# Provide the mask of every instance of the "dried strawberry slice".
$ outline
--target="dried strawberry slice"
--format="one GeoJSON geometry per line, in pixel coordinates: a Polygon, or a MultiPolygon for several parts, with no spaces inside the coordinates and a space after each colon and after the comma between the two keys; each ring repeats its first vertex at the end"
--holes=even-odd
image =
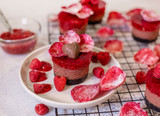
{"type": "Polygon", "coordinates": [[[113,53],[113,54],[117,52],[121,52],[123,49],[123,45],[122,41],[118,40],[110,40],[106,41],[106,42],[104,46],[104,50],[106,50],[111,53],[113,53]]]}
{"type": "Polygon", "coordinates": [[[154,50],[159,58],[160,58],[160,44],[157,44],[154,48],[154,50]]]}
{"type": "Polygon", "coordinates": [[[114,30],[110,29],[112,28],[106,27],[102,27],[96,32],[96,36],[103,38],[107,38],[114,34],[114,30]]]}
{"type": "Polygon", "coordinates": [[[142,10],[141,13],[142,16],[145,21],[153,22],[154,21],[160,21],[160,15],[157,15],[154,11],[148,10],[142,10]]]}
{"type": "Polygon", "coordinates": [[[128,102],[126,103],[122,106],[120,111],[119,116],[148,116],[146,111],[144,110],[140,107],[140,103],[132,102],[128,102]]]}
{"type": "Polygon", "coordinates": [[[94,77],[95,76],[98,78],[102,78],[104,75],[104,69],[101,67],[95,67],[93,70],[94,77]]]}
{"type": "Polygon", "coordinates": [[[79,44],[80,46],[80,52],[88,52],[92,51],[92,50],[94,46],[94,42],[91,36],[86,34],[82,34],[80,35],[81,41],[79,44]]]}
{"type": "Polygon", "coordinates": [[[137,8],[133,9],[127,12],[126,15],[130,17],[130,18],[135,15],[137,14],[141,14],[139,13],[143,10],[140,8],[137,8]]]}
{"type": "Polygon", "coordinates": [[[63,43],[59,42],[55,42],[54,45],[53,43],[49,49],[49,52],[51,56],[58,57],[65,56],[65,55],[62,50],[63,43]]]}
{"type": "Polygon", "coordinates": [[[74,4],[73,4],[67,7],[65,6],[62,7],[62,11],[72,14],[75,14],[82,9],[82,5],[80,3],[76,3],[74,4]]]}
{"type": "Polygon", "coordinates": [[[126,77],[126,73],[118,67],[116,66],[112,66],[114,67],[109,68],[105,75],[101,78],[100,84],[100,88],[102,91],[106,91],[109,90],[114,89],[122,85],[125,81],[126,77]]]}
{"type": "Polygon", "coordinates": [[[94,5],[98,5],[98,4],[100,0],[90,0],[91,4],[94,5]]]}
{"type": "Polygon", "coordinates": [[[65,34],[60,36],[59,39],[59,41],[63,43],[64,44],[68,43],[69,44],[70,44],[74,42],[80,43],[81,40],[79,36],[75,31],[71,30],[69,30],[69,32],[68,30],[66,34],[65,32],[65,34]]]}
{"type": "Polygon", "coordinates": [[[134,55],[134,59],[135,61],[143,64],[152,65],[156,64],[159,59],[158,56],[154,53],[155,52],[148,48],[144,48],[140,50],[134,55]]]}
{"type": "Polygon", "coordinates": [[[76,13],[76,17],[77,15],[80,19],[84,19],[89,17],[89,16],[94,14],[94,12],[92,11],[93,10],[88,7],[83,5],[82,9],[76,13]]]}
{"type": "Polygon", "coordinates": [[[51,64],[45,61],[41,61],[42,65],[41,69],[38,70],[40,71],[50,71],[52,68],[51,64]]]}
{"type": "Polygon", "coordinates": [[[119,26],[127,24],[126,23],[126,18],[122,16],[122,14],[118,12],[114,11],[110,12],[106,23],[111,26],[119,26]]]}
{"type": "Polygon", "coordinates": [[[57,91],[63,91],[64,87],[65,89],[66,82],[66,78],[65,77],[55,76],[54,79],[54,84],[57,91]]]}
{"type": "Polygon", "coordinates": [[[138,84],[140,84],[145,83],[146,73],[143,71],[138,71],[136,75],[136,80],[138,84]]]}
{"type": "Polygon", "coordinates": [[[29,72],[30,81],[33,82],[40,82],[46,80],[47,78],[46,74],[41,72],[32,70],[32,71],[29,72]]]}
{"type": "Polygon", "coordinates": [[[95,84],[91,85],[79,85],[75,87],[71,90],[71,95],[73,99],[77,102],[81,102],[79,103],[83,102],[87,102],[92,100],[97,96],[100,91],[99,86],[99,84],[95,84]]]}
{"type": "Polygon", "coordinates": [[[34,83],[33,85],[34,91],[36,94],[40,94],[45,93],[51,90],[52,88],[50,84],[38,84],[34,83]]]}
{"type": "Polygon", "coordinates": [[[36,58],[34,58],[31,62],[29,66],[31,68],[29,69],[39,70],[42,66],[44,64],[40,63],[42,62],[40,61],[36,58]]]}

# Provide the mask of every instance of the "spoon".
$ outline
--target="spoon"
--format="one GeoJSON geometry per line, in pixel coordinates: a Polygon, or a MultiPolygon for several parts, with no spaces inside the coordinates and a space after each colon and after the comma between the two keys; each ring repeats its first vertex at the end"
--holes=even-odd
{"type": "Polygon", "coordinates": [[[9,31],[11,34],[13,32],[11,27],[8,21],[0,9],[0,19],[4,25],[9,31]]]}

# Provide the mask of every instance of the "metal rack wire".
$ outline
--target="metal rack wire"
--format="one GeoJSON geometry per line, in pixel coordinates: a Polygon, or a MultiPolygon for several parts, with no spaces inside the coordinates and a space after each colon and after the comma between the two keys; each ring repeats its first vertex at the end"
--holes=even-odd
{"type": "MultiPolygon", "coordinates": [[[[148,112],[148,116],[158,116],[158,113],[148,108],[144,100],[145,94],[144,96],[145,90],[145,84],[137,84],[135,78],[136,73],[141,70],[146,71],[148,70],[146,65],[136,63],[133,58],[134,54],[139,50],[144,47],[148,47],[152,49],[155,45],[160,43],[160,35],[156,41],[149,44],[142,43],[135,41],[132,37],[132,35],[128,26],[126,26],[119,28],[114,28],[115,32],[115,34],[114,35],[110,37],[105,39],[99,38],[94,36],[95,31],[99,29],[101,27],[106,25],[102,22],[101,24],[91,25],[90,24],[87,28],[87,32],[85,32],[89,34],[93,37],[95,44],[95,46],[102,48],[106,41],[107,40],[117,39],[123,41],[124,47],[123,51],[120,53],[115,54],[114,57],[118,60],[121,65],[122,69],[126,72],[127,76],[125,84],[123,85],[121,90],[116,92],[115,95],[108,100],[104,102],[99,105],[89,108],[75,110],[73,109],[65,109],[55,108],[55,115],[58,116],[66,116],[64,115],[71,116],[118,116],[120,108],[125,102],[133,101],[141,104],[139,105],[148,112]]],[[[58,40],[59,33],[58,24],[57,22],[49,21],[48,22],[48,38],[49,44],[53,43],[58,40]]],[[[50,16],[47,18],[50,19],[50,16]]]]}

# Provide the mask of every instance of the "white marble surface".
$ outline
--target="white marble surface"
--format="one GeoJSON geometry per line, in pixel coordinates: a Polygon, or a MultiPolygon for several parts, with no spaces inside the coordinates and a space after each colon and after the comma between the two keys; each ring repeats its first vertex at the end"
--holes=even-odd
{"type": "MultiPolygon", "coordinates": [[[[12,55],[5,53],[0,47],[0,116],[37,116],[37,115],[34,110],[35,105],[39,103],[39,102],[35,100],[35,99],[28,95],[22,87],[19,80],[19,70],[21,63],[26,56],[28,54],[22,55],[12,55]]],[[[59,11],[61,5],[68,4],[76,1],[78,0],[13,0],[15,1],[7,0],[0,0],[0,7],[6,15],[8,17],[20,17],[24,16],[31,17],[38,20],[41,23],[42,27],[42,32],[40,36],[40,38],[36,47],[37,48],[48,44],[47,39],[47,16],[50,13],[59,11]]],[[[131,8],[138,7],[148,8],[151,9],[155,10],[160,13],[160,9],[159,4],[160,4],[160,0],[108,0],[108,4],[107,9],[108,11],[113,10],[125,11],[131,8]]],[[[55,116],[54,111],[51,107],[51,111],[45,116],[55,116]]]]}

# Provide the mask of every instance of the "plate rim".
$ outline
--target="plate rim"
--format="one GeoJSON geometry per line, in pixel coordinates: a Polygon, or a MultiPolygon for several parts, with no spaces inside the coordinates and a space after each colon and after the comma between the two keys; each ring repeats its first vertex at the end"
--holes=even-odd
{"type": "MultiPolygon", "coordinates": [[[[59,108],[70,109],[78,109],[91,107],[99,104],[110,98],[122,85],[119,87],[115,89],[111,90],[110,91],[107,95],[107,96],[105,95],[97,99],[86,102],[78,103],[79,102],[72,103],[68,103],[58,102],[50,100],[49,100],[38,95],[31,91],[26,85],[23,81],[21,74],[23,64],[24,64],[27,59],[37,52],[50,47],[50,45],[46,45],[46,46],[41,47],[35,50],[26,56],[22,62],[19,69],[19,79],[22,86],[28,94],[35,98],[36,100],[41,101],[41,102],[53,107],[59,108]]],[[[120,69],[121,67],[120,63],[115,59],[115,58],[112,54],[110,54],[111,56],[117,64],[120,69]]],[[[102,49],[94,46],[94,48],[100,51],[105,51],[102,49]]]]}

